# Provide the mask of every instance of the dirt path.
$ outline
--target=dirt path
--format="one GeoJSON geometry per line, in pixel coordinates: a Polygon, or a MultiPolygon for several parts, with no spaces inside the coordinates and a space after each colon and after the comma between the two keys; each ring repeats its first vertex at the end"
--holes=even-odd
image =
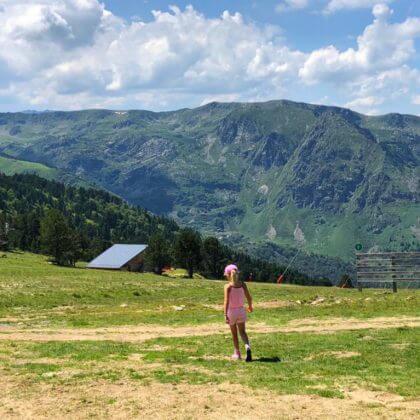
{"type": "MultiPolygon", "coordinates": [[[[172,327],[168,326],[148,325],[124,326],[104,328],[44,329],[20,329],[13,326],[0,327],[0,340],[27,341],[82,341],[87,340],[133,342],[139,342],[160,337],[202,336],[227,333],[227,327],[221,323],[195,326],[172,327]]],[[[339,331],[366,329],[383,329],[401,327],[420,327],[420,317],[380,317],[363,320],[350,318],[335,318],[319,320],[311,318],[291,321],[286,326],[276,327],[261,323],[249,323],[249,329],[250,333],[269,333],[273,332],[282,333],[296,332],[309,333],[331,333],[339,331]]]]}
{"type": "Polygon", "coordinates": [[[73,419],[94,418],[110,418],[183,419],[187,418],[222,419],[335,419],[339,418],[354,419],[366,418],[377,419],[409,419],[418,418],[420,407],[419,401],[405,401],[402,397],[392,394],[359,390],[349,391],[344,399],[324,398],[312,395],[283,395],[261,390],[255,390],[239,385],[228,384],[212,385],[165,384],[153,383],[146,386],[132,381],[121,381],[117,383],[99,381],[76,385],[61,385],[39,384],[33,386],[15,383],[5,378],[0,381],[2,390],[0,398],[0,415],[1,419],[31,418],[55,419],[61,417],[73,419]]]}

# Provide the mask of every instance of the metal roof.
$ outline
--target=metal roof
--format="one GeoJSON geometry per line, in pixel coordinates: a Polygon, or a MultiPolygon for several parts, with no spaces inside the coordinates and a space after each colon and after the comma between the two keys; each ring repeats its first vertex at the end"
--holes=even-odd
{"type": "Polygon", "coordinates": [[[147,248],[147,245],[141,244],[116,244],[111,247],[105,251],[93,260],[86,266],[89,268],[97,268],[118,269],[125,265],[128,262],[147,248]]]}

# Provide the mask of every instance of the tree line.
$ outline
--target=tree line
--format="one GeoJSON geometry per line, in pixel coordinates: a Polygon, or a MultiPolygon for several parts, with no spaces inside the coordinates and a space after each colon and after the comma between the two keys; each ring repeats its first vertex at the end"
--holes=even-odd
{"type": "MultiPolygon", "coordinates": [[[[242,278],[258,281],[274,282],[285,267],[250,256],[245,253],[224,245],[215,237],[202,237],[197,231],[187,228],[182,229],[171,219],[153,215],[141,208],[127,204],[124,200],[105,191],[77,186],[68,186],[58,182],[47,180],[31,174],[21,174],[10,176],[0,174],[0,246],[4,248],[25,250],[49,255],[54,263],[62,265],[74,265],[78,260],[89,261],[114,243],[147,243],[148,247],[145,253],[145,269],[161,274],[165,266],[174,266],[186,269],[191,278],[196,271],[210,278],[222,278],[224,266],[231,261],[240,265],[242,278]]],[[[299,272],[292,270],[286,276],[285,281],[301,284],[330,284],[328,279],[313,279],[299,272]]]]}

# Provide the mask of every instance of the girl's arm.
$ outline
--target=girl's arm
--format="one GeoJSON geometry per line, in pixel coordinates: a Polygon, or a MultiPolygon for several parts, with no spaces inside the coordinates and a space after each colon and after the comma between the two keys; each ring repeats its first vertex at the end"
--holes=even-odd
{"type": "Polygon", "coordinates": [[[224,313],[226,322],[228,322],[228,318],[227,311],[228,311],[229,299],[230,285],[225,285],[224,290],[224,313]]]}
{"type": "Polygon", "coordinates": [[[252,298],[251,294],[250,293],[246,284],[247,283],[243,283],[244,292],[248,303],[248,311],[251,312],[253,311],[252,298]]]}

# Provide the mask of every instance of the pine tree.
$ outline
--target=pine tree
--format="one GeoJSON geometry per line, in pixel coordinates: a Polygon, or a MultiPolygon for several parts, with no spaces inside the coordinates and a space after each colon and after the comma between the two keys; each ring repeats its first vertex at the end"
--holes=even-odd
{"type": "Polygon", "coordinates": [[[161,233],[156,233],[150,237],[144,258],[145,258],[145,268],[149,271],[153,271],[157,274],[161,274],[164,267],[171,264],[171,256],[169,251],[170,247],[168,243],[164,237],[161,233]]]}
{"type": "Polygon", "coordinates": [[[204,239],[202,247],[204,273],[209,276],[218,279],[222,278],[223,272],[223,266],[227,263],[227,259],[222,245],[220,243],[217,238],[209,237],[204,239]]]}
{"type": "Polygon", "coordinates": [[[8,223],[5,214],[2,212],[0,212],[0,250],[2,250],[6,251],[8,248],[8,223]]]}
{"type": "Polygon", "coordinates": [[[76,234],[70,227],[66,219],[62,213],[55,209],[51,209],[46,212],[44,217],[41,221],[40,231],[41,243],[43,250],[48,254],[52,256],[55,263],[59,265],[74,265],[78,257],[79,247],[79,242],[76,234]]]}
{"type": "Polygon", "coordinates": [[[179,265],[183,268],[187,269],[189,278],[192,278],[195,270],[199,268],[201,261],[201,250],[202,244],[201,237],[198,232],[188,228],[186,228],[179,231],[178,235],[175,242],[174,251],[175,258],[179,265]]]}

